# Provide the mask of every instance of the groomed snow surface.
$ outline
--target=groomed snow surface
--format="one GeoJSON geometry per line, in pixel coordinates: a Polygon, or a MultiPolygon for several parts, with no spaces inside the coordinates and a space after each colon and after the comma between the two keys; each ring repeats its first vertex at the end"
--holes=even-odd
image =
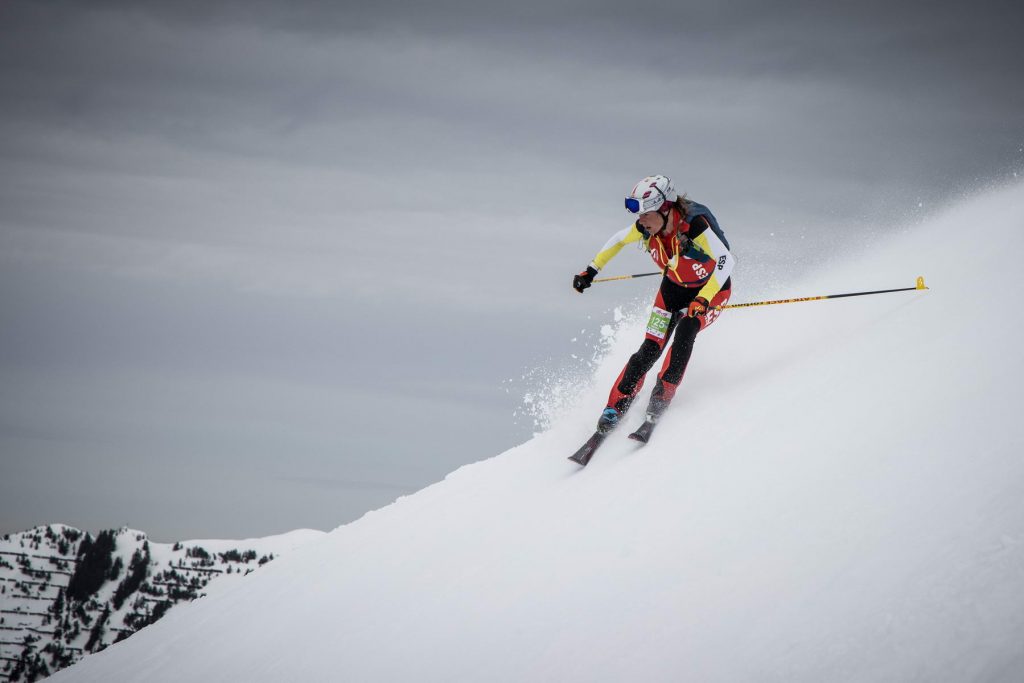
{"type": "MultiPolygon", "coordinates": [[[[55,676],[58,681],[915,681],[1024,681],[1024,418],[1021,414],[1023,277],[1017,262],[1024,251],[1024,184],[965,202],[920,226],[904,230],[840,267],[793,287],[792,296],[909,286],[922,273],[932,290],[730,311],[699,338],[682,390],[649,445],[640,450],[625,435],[639,420],[651,383],[624,428],[612,436],[585,471],[565,459],[590,433],[613,378],[641,340],[643,321],[633,321],[617,335],[587,397],[555,419],[551,429],[517,448],[452,473],[446,480],[345,526],[207,597],[182,607],[155,625],[55,676]]],[[[740,262],[735,301],[750,300],[744,292],[740,262]]]]}

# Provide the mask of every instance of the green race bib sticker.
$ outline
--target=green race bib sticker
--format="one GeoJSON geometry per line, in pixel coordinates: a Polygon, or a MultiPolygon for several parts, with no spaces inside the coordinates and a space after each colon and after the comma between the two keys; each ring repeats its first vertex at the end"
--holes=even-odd
{"type": "Polygon", "coordinates": [[[647,327],[647,333],[652,335],[660,339],[664,339],[668,330],[671,318],[671,314],[667,311],[655,306],[652,310],[647,327]]]}

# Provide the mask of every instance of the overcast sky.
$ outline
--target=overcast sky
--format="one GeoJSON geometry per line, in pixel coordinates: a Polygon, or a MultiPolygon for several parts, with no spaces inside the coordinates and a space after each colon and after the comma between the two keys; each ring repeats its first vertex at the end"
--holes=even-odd
{"type": "MultiPolygon", "coordinates": [[[[628,223],[621,197],[644,174],[663,173],[716,212],[737,252],[736,300],[783,291],[803,274],[979,186],[1011,177],[1024,160],[1024,13],[1016,2],[843,3],[671,2],[192,2],[4,0],[0,16],[0,533],[58,521],[90,529],[129,525],[162,540],[265,535],[299,527],[332,528],[439,478],[461,464],[494,455],[531,436],[531,421],[514,417],[523,392],[582,353],[614,306],[648,301],[653,279],[592,288],[581,298],[568,285],[610,234],[628,223]]],[[[636,272],[649,266],[641,254],[624,254],[607,272],[636,272]]]]}

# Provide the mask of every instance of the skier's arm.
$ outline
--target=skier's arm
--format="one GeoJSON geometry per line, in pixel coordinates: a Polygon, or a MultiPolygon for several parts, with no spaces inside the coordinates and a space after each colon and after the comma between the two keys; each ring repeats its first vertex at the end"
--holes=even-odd
{"type": "Polygon", "coordinates": [[[594,258],[590,266],[599,271],[619,253],[625,245],[643,240],[643,236],[635,223],[629,227],[619,231],[612,235],[606,243],[594,258]]]}
{"type": "Polygon", "coordinates": [[[693,241],[696,245],[712,259],[713,267],[711,276],[701,289],[697,296],[707,301],[711,301],[728,279],[734,267],[735,261],[734,257],[726,246],[712,229],[708,228],[699,234],[693,241]]]}

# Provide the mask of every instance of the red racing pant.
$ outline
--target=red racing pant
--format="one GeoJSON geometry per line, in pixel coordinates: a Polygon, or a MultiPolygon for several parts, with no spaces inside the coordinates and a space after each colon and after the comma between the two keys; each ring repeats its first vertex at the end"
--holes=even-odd
{"type": "Polygon", "coordinates": [[[653,407],[657,402],[661,402],[660,410],[671,401],[687,367],[697,333],[714,322],[721,313],[715,308],[724,305],[729,301],[731,293],[731,280],[727,280],[723,287],[711,300],[708,311],[699,317],[691,318],[685,316],[690,303],[698,294],[700,288],[685,288],[664,277],[653,304],[644,341],[638,351],[631,356],[613,386],[606,404],[624,414],[642,387],[647,373],[661,355],[673,334],[672,343],[663,364],[651,399],[653,407]]]}

